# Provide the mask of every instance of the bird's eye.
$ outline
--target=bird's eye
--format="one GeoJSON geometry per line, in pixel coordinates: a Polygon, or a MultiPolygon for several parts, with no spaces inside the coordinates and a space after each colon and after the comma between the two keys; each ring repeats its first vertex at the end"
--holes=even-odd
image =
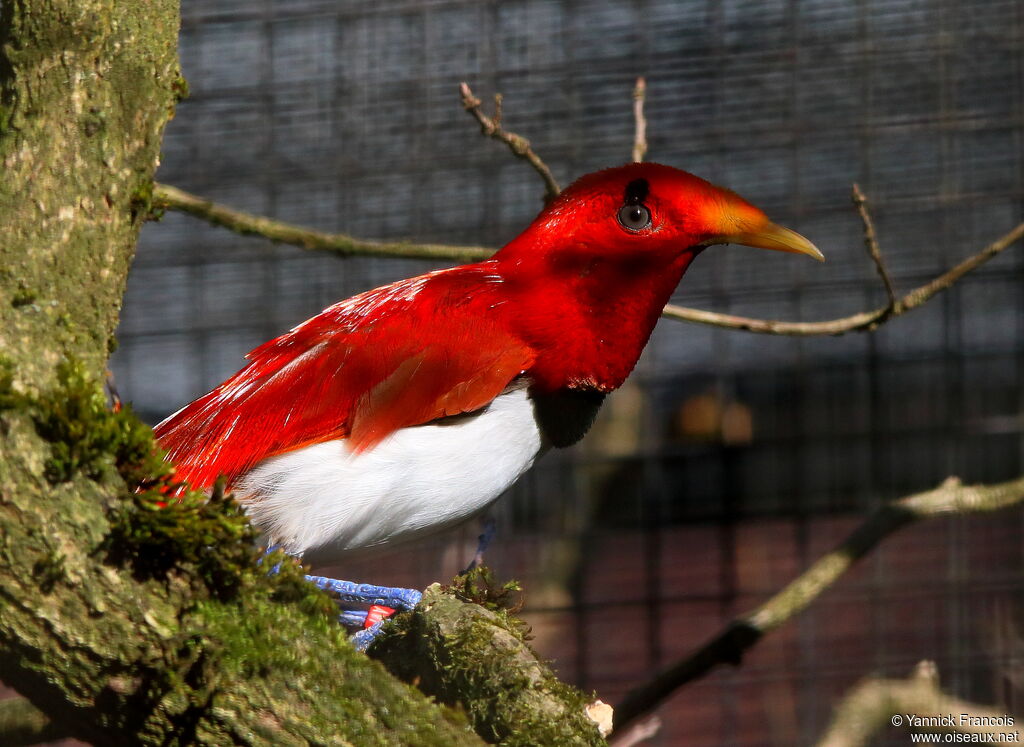
{"type": "Polygon", "coordinates": [[[640,231],[650,226],[651,222],[651,215],[649,209],[643,205],[639,204],[629,204],[621,207],[618,212],[617,217],[621,226],[631,231],[640,231]]]}

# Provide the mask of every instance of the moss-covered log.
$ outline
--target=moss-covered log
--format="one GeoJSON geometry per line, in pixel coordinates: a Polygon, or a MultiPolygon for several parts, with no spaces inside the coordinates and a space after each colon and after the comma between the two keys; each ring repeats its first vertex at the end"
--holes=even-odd
{"type": "Polygon", "coordinates": [[[549,667],[537,658],[526,642],[524,626],[501,611],[465,603],[435,584],[426,590],[423,601],[415,610],[398,617],[371,647],[370,655],[384,663],[390,671],[446,704],[464,709],[479,734],[487,741],[508,745],[604,745],[595,721],[587,714],[593,699],[559,681],[549,667]]]}
{"type": "Polygon", "coordinates": [[[102,744],[450,744],[480,743],[460,717],[436,705],[351,648],[339,628],[295,582],[295,569],[272,577],[248,568],[247,526],[229,502],[161,505],[157,491],[135,494],[125,481],[155,467],[146,454],[148,434],[128,414],[107,412],[99,385],[138,231],[147,211],[162,131],[182,86],[176,59],[178,9],[175,0],[23,0],[0,3],[0,226],[0,581],[0,676],[74,736],[102,744]]]}

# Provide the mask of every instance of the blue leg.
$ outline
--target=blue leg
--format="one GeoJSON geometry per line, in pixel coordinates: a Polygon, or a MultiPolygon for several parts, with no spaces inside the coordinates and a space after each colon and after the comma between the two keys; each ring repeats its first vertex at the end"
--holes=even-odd
{"type": "MultiPolygon", "coordinates": [[[[339,601],[371,605],[379,605],[399,610],[410,610],[418,604],[423,595],[419,590],[362,584],[319,576],[307,575],[306,579],[320,588],[337,597],[339,601]]],[[[351,638],[357,650],[365,650],[380,631],[383,620],[368,628],[358,631],[351,638]]],[[[367,612],[359,610],[343,610],[339,616],[339,621],[350,627],[361,627],[365,622],[367,612]]]]}
{"type": "Polygon", "coordinates": [[[496,521],[491,517],[487,517],[483,522],[481,533],[478,538],[478,545],[472,561],[462,572],[464,574],[483,564],[483,557],[484,553],[496,535],[496,521]]]}

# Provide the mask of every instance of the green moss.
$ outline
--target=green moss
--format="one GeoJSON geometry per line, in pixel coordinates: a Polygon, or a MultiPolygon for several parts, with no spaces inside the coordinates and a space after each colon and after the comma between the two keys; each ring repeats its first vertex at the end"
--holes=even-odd
{"type": "Polygon", "coordinates": [[[449,662],[446,668],[447,686],[455,692],[466,693],[460,699],[479,735],[486,740],[510,746],[589,744],[602,743],[595,726],[584,721],[585,707],[595,699],[561,682],[550,673],[524,664],[522,654],[513,647],[494,646],[494,631],[480,625],[463,627],[446,641],[446,646],[460,652],[458,661],[449,662]],[[565,710],[557,713],[540,707],[529,697],[531,693],[543,693],[546,698],[555,698],[565,710]],[[466,660],[475,662],[475,666],[465,667],[466,660]]]}
{"type": "Polygon", "coordinates": [[[131,192],[130,203],[130,212],[132,221],[135,222],[140,219],[145,220],[158,220],[163,214],[163,208],[153,210],[153,197],[154,181],[150,178],[143,181],[131,192]]]}
{"type": "Polygon", "coordinates": [[[19,286],[14,292],[11,299],[11,303],[12,307],[17,308],[31,304],[38,298],[38,291],[32,288],[19,284],[19,286]]]}
{"type": "Polygon", "coordinates": [[[65,556],[52,550],[34,563],[32,571],[34,577],[43,593],[49,594],[59,581],[63,580],[65,576],[65,556]]]}
{"type": "Polygon", "coordinates": [[[171,89],[175,103],[179,103],[189,97],[190,93],[190,87],[185,77],[179,73],[171,85],[171,89]]]}
{"type": "Polygon", "coordinates": [[[155,182],[151,179],[147,179],[132,192],[130,203],[131,215],[133,220],[140,218],[145,221],[160,221],[165,214],[165,207],[154,206],[153,197],[155,182]]]}
{"type": "MultiPolygon", "coordinates": [[[[257,545],[258,534],[239,505],[218,485],[210,495],[171,482],[173,478],[149,427],[137,419],[128,406],[111,410],[101,389],[86,373],[83,365],[75,361],[60,364],[55,388],[41,394],[20,394],[13,387],[13,365],[0,358],[0,409],[21,409],[31,417],[40,436],[47,441],[51,452],[44,466],[44,474],[52,484],[64,483],[81,474],[93,481],[116,484],[119,498],[109,510],[110,530],[98,549],[108,562],[131,568],[137,579],[166,579],[176,572],[198,585],[199,598],[234,599],[244,588],[258,587],[269,600],[295,602],[309,614],[326,615],[336,612],[330,597],[304,581],[304,569],[293,559],[277,551],[261,560],[257,545]]],[[[39,568],[40,578],[50,578],[53,563],[39,568]]]]}
{"type": "Polygon", "coordinates": [[[6,410],[15,408],[19,402],[19,398],[13,387],[15,366],[10,360],[4,357],[0,357],[0,413],[6,410]]]}
{"type": "Polygon", "coordinates": [[[397,616],[370,649],[370,655],[380,660],[393,674],[408,682],[416,682],[421,690],[447,704],[464,709],[477,734],[487,742],[505,745],[604,745],[595,725],[586,717],[585,707],[595,699],[559,681],[547,665],[540,661],[525,641],[526,625],[510,617],[505,609],[493,611],[463,602],[435,585],[426,590],[423,601],[414,611],[397,616]]]}
{"type": "Polygon", "coordinates": [[[100,549],[110,562],[131,568],[135,576],[141,580],[166,578],[179,571],[202,587],[197,590],[201,597],[227,601],[236,599],[245,591],[256,590],[271,601],[296,603],[308,614],[329,617],[337,612],[329,596],[305,581],[305,572],[296,560],[278,551],[263,556],[257,545],[258,535],[240,506],[218,485],[211,494],[187,490],[172,498],[167,493],[176,487],[160,481],[152,489],[128,494],[111,514],[111,529],[100,549]]]}
{"type": "Polygon", "coordinates": [[[160,477],[167,471],[159,450],[155,447],[150,429],[126,407],[116,411],[109,409],[101,388],[89,378],[84,365],[75,360],[58,365],[56,387],[40,395],[23,395],[14,398],[32,417],[39,435],[49,443],[51,454],[45,465],[45,475],[52,484],[67,482],[76,474],[81,473],[94,480],[105,480],[117,473],[128,483],[134,485],[160,477]]]}
{"type": "Polygon", "coordinates": [[[520,582],[514,580],[503,582],[498,581],[488,567],[480,566],[471,569],[455,577],[450,585],[444,588],[445,592],[453,594],[464,601],[474,603],[492,611],[507,611],[514,614],[523,607],[520,582]]]}
{"type": "MultiPolygon", "coordinates": [[[[332,682],[332,697],[329,703],[309,703],[302,715],[302,723],[288,723],[289,731],[320,735],[334,734],[347,744],[372,745],[408,744],[413,745],[451,745],[454,733],[444,733],[421,718],[428,713],[412,713],[403,701],[411,693],[403,688],[396,690],[383,677],[378,664],[367,660],[348,645],[344,629],[332,617],[309,621],[296,614],[294,608],[280,608],[260,598],[247,595],[235,605],[204,603],[195,610],[195,620],[201,620],[204,633],[217,642],[216,661],[217,676],[224,679],[258,682],[272,672],[276,678],[298,684],[322,681],[332,682]],[[367,707],[367,702],[378,703],[373,709],[367,707]],[[386,702],[395,699],[390,708],[386,702]]],[[[458,731],[467,730],[465,716],[460,712],[441,706],[442,718],[458,731]]],[[[262,735],[266,741],[274,742],[275,733],[262,735]]],[[[313,698],[318,697],[318,692],[306,690],[313,698]]],[[[430,712],[430,719],[436,724],[436,716],[430,712]]],[[[217,707],[216,695],[212,704],[217,707]]]]}
{"type": "Polygon", "coordinates": [[[172,498],[166,493],[173,488],[160,481],[155,487],[126,495],[110,516],[111,528],[100,549],[110,562],[131,568],[137,580],[166,579],[173,571],[194,569],[196,578],[214,598],[229,599],[238,594],[250,565],[255,566],[257,559],[254,548],[256,534],[238,505],[217,489],[209,499],[203,493],[189,491],[172,498]]]}

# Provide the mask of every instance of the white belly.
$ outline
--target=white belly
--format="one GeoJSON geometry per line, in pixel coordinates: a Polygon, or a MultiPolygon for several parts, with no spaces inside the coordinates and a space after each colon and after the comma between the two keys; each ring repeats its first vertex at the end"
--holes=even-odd
{"type": "Polygon", "coordinates": [[[529,468],[546,447],[525,387],[501,394],[484,411],[431,424],[400,429],[366,453],[352,453],[344,439],[325,442],[263,460],[233,486],[256,524],[272,542],[316,565],[328,564],[345,554],[409,540],[453,526],[481,512],[529,468]]]}

